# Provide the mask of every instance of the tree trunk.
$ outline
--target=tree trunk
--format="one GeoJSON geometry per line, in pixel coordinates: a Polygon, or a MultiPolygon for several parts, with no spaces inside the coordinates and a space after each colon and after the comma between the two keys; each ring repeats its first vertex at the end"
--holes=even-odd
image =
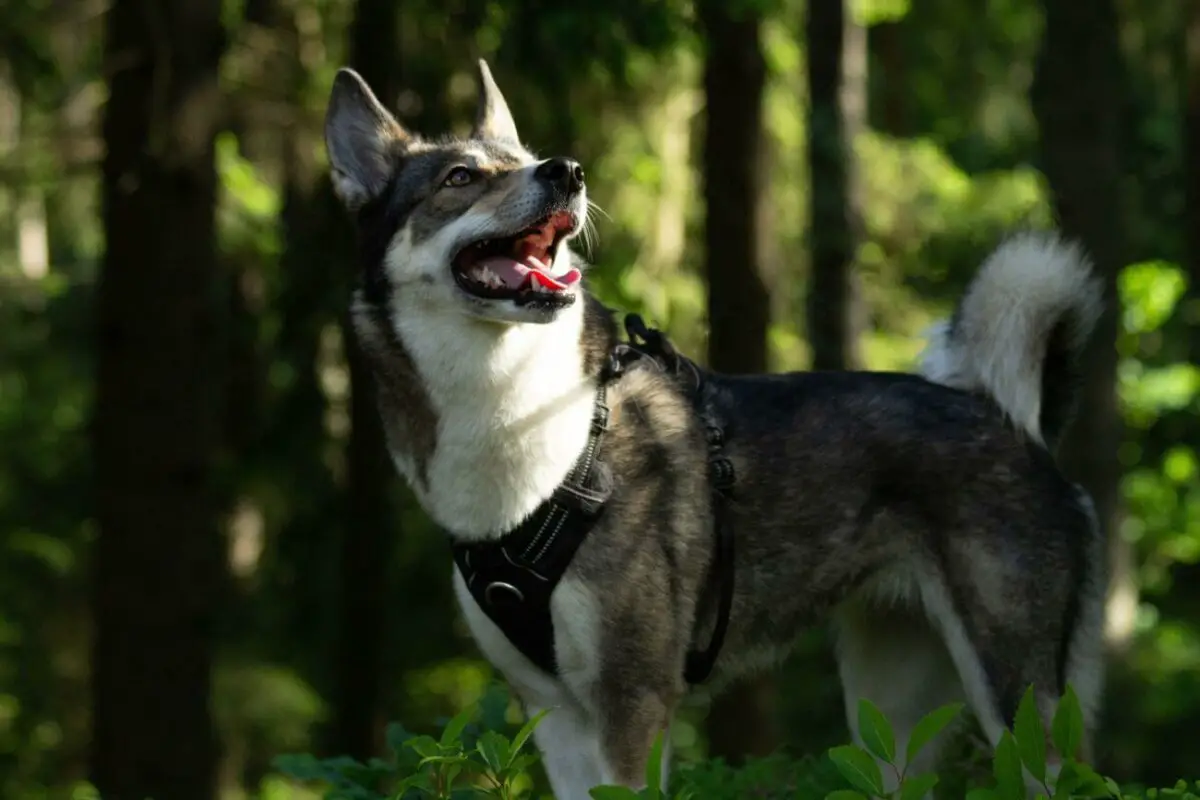
{"type": "Polygon", "coordinates": [[[1117,33],[1117,18],[1113,0],[1044,0],[1045,26],[1032,92],[1033,107],[1041,130],[1041,166],[1048,179],[1062,231],[1084,245],[1104,279],[1107,307],[1087,356],[1078,416],[1063,442],[1060,459],[1067,474],[1090,491],[1110,546],[1110,640],[1124,638],[1133,631],[1112,626],[1124,615],[1111,613],[1132,607],[1136,595],[1131,556],[1118,531],[1120,466],[1117,454],[1121,431],[1115,388],[1117,357],[1115,342],[1118,325],[1116,278],[1124,262],[1126,245],[1121,206],[1120,123],[1125,85],[1117,33]]]}
{"type": "MultiPolygon", "coordinates": [[[[363,760],[378,752],[385,720],[382,715],[383,675],[388,570],[392,552],[391,542],[401,534],[398,516],[389,513],[388,486],[397,479],[387,454],[371,377],[347,320],[343,320],[343,336],[351,383],[351,427],[347,449],[347,507],[342,544],[334,729],[337,751],[363,760]]],[[[393,107],[400,90],[396,56],[400,5],[393,0],[359,0],[350,34],[350,63],[388,105],[393,107]]],[[[358,264],[352,264],[346,275],[353,275],[358,264]]]]}
{"type": "Polygon", "coordinates": [[[902,26],[900,22],[890,21],[871,26],[868,37],[870,44],[868,49],[878,60],[878,74],[882,76],[883,83],[879,106],[877,128],[881,132],[896,137],[911,137],[913,134],[909,110],[909,91],[905,84],[907,60],[902,26]]]}
{"type": "Polygon", "coordinates": [[[1192,363],[1200,363],[1200,1],[1190,3],[1190,18],[1186,20],[1185,44],[1186,52],[1185,81],[1186,85],[1184,133],[1183,137],[1185,194],[1184,223],[1185,237],[1185,269],[1189,277],[1189,291],[1186,311],[1190,334],[1189,341],[1189,358],[1192,363]]]}
{"type": "Polygon", "coordinates": [[[811,276],[807,298],[808,333],[813,355],[814,370],[841,370],[861,366],[857,345],[855,276],[853,270],[860,233],[859,208],[853,139],[866,122],[866,29],[854,23],[843,0],[809,3],[806,25],[810,106],[808,133],[808,153],[810,177],[810,206],[811,276]]]}
{"type": "MultiPolygon", "coordinates": [[[[708,49],[704,70],[706,118],[703,158],[706,213],[705,252],[709,320],[708,367],[728,373],[760,372],[767,370],[770,303],[761,271],[758,220],[761,186],[762,107],[766,73],[760,38],[760,20],[748,10],[736,15],[723,0],[704,0],[697,9],[708,49]]],[[[752,755],[766,755],[776,747],[778,739],[774,717],[774,681],[762,679],[732,688],[714,701],[707,723],[711,755],[735,762],[752,755]]]]}
{"type": "Polygon", "coordinates": [[[209,706],[215,599],[221,581],[222,553],[212,487],[214,448],[219,440],[220,386],[217,304],[218,277],[214,236],[214,140],[222,107],[217,78],[223,43],[219,0],[180,0],[170,3],[114,0],[108,13],[106,55],[111,77],[103,130],[108,152],[103,165],[103,209],[107,243],[98,295],[98,359],[94,429],[94,466],[99,537],[95,546],[92,779],[106,800],[207,799],[215,796],[216,746],[209,706]]]}

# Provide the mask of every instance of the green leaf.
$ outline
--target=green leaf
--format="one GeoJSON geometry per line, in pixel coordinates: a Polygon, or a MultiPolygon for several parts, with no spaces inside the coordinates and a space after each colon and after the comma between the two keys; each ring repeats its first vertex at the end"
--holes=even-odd
{"type": "Polygon", "coordinates": [[[515,755],[506,768],[507,772],[517,775],[527,771],[531,767],[539,760],[538,754],[528,753],[527,754],[515,755]]]}
{"type": "Polygon", "coordinates": [[[473,718],[476,710],[474,705],[465,709],[449,721],[443,731],[440,742],[443,747],[457,743],[463,731],[473,718]]]}
{"type": "Polygon", "coordinates": [[[343,756],[326,759],[318,759],[310,755],[281,755],[272,762],[276,769],[297,780],[306,781],[322,781],[346,791],[351,790],[369,775],[381,775],[380,771],[371,768],[350,757],[343,756]]]}
{"type": "Polygon", "coordinates": [[[855,787],[871,794],[878,795],[883,793],[882,777],[878,764],[865,750],[853,745],[847,745],[831,748],[827,753],[845,779],[855,787]]]}
{"type": "Polygon", "coordinates": [[[398,764],[404,763],[407,758],[411,758],[412,754],[406,747],[406,743],[413,738],[413,734],[406,730],[400,723],[392,723],[386,727],[386,744],[389,752],[398,764]]]}
{"type": "Polygon", "coordinates": [[[1058,705],[1051,726],[1052,741],[1062,758],[1073,758],[1082,743],[1083,735],[1083,718],[1078,698],[1069,683],[1058,705]]]}
{"type": "Polygon", "coordinates": [[[646,786],[650,797],[656,798],[661,796],[661,775],[664,741],[664,735],[661,731],[655,738],[645,769],[646,786]]]}
{"type": "Polygon", "coordinates": [[[638,794],[634,791],[626,787],[614,786],[599,786],[593,788],[589,791],[590,797],[594,800],[638,800],[638,794]]]}
{"type": "Polygon", "coordinates": [[[1067,762],[1063,766],[1054,783],[1054,792],[1052,796],[1052,800],[1069,800],[1072,796],[1073,791],[1078,786],[1080,779],[1075,762],[1067,762]]]}
{"type": "Polygon", "coordinates": [[[506,738],[494,731],[485,731],[477,743],[477,749],[487,766],[495,773],[499,774],[509,762],[509,744],[506,738]]]}
{"type": "Polygon", "coordinates": [[[514,756],[522,749],[533,733],[535,729],[549,712],[551,709],[543,709],[525,722],[525,723],[513,738],[511,746],[512,752],[514,756]]]}
{"type": "Polygon", "coordinates": [[[825,800],[869,800],[868,796],[856,790],[841,789],[831,792],[825,796],[825,800]]]}
{"type": "Polygon", "coordinates": [[[410,790],[418,790],[428,792],[432,792],[432,776],[428,773],[422,772],[409,776],[397,784],[393,791],[396,797],[403,797],[410,790]]]}
{"type": "Polygon", "coordinates": [[[1046,745],[1045,730],[1038,711],[1033,687],[1029,686],[1023,696],[1015,715],[1014,732],[1018,751],[1021,760],[1034,778],[1040,783],[1044,783],[1046,775],[1046,745]]]}
{"type": "Polygon", "coordinates": [[[1024,785],[1024,779],[1021,760],[1017,744],[1011,732],[1006,729],[996,748],[994,757],[993,770],[997,783],[996,789],[998,796],[1004,800],[1025,800],[1026,796],[1024,785]]]}
{"type": "Polygon", "coordinates": [[[932,790],[939,780],[938,775],[934,773],[924,773],[913,777],[906,777],[900,789],[900,800],[921,800],[932,790]]]}
{"type": "Polygon", "coordinates": [[[858,706],[858,714],[859,732],[867,751],[890,764],[894,763],[895,753],[895,740],[893,730],[885,716],[871,701],[865,698],[860,698],[858,706]]]}
{"type": "Polygon", "coordinates": [[[1074,785],[1072,789],[1071,798],[1107,798],[1119,795],[1119,791],[1114,795],[1108,781],[1088,765],[1076,762],[1069,762],[1064,768],[1064,773],[1069,767],[1074,775],[1074,785]]]}
{"type": "Polygon", "coordinates": [[[938,735],[960,713],[964,706],[962,703],[954,703],[936,709],[923,717],[914,727],[908,741],[906,749],[906,763],[912,763],[923,747],[938,735]]]}
{"type": "Polygon", "coordinates": [[[422,735],[409,739],[404,745],[413,750],[424,759],[436,755],[441,755],[442,749],[437,741],[431,737],[426,735],[422,735]]]}
{"type": "Polygon", "coordinates": [[[463,760],[460,759],[457,763],[450,764],[443,770],[443,785],[449,787],[453,786],[454,782],[463,770],[463,760]]]}
{"type": "Polygon", "coordinates": [[[328,769],[314,756],[310,754],[283,754],[274,758],[272,764],[275,769],[287,776],[300,781],[309,781],[324,780],[329,773],[328,769]]]}

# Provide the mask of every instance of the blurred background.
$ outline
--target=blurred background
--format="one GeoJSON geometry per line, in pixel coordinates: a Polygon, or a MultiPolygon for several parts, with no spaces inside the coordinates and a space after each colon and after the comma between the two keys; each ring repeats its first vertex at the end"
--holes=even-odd
{"type": "MultiPolygon", "coordinates": [[[[1200,768],[1200,238],[1200,3],[1177,0],[776,0],[576,0],[576,5],[525,0],[4,0],[0,5],[0,798],[78,797],[89,780],[112,798],[300,797],[269,766],[281,751],[365,757],[380,751],[388,720],[421,731],[477,699],[494,677],[466,636],[449,593],[450,555],[387,462],[365,379],[345,334],[345,307],[355,277],[351,225],[330,194],[321,130],[324,105],[336,68],[352,63],[407,126],[431,135],[468,129],[475,98],[474,59],[488,57],[526,140],[541,155],[571,154],[585,165],[599,215],[590,285],[610,305],[644,314],[689,353],[719,369],[911,368],[925,327],[950,304],[999,235],[1016,228],[1058,225],[1092,251],[1114,303],[1089,360],[1082,414],[1061,456],[1068,471],[1092,490],[1110,534],[1109,680],[1098,762],[1113,777],[1165,785],[1200,768]]],[[[673,733],[682,758],[816,752],[847,737],[827,633],[814,629],[785,668],[714,703],[696,697],[673,733]]]]}

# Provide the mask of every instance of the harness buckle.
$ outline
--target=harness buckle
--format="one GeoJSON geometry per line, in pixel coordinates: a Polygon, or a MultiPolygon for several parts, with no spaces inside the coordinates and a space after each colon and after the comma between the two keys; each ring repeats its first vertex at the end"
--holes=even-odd
{"type": "Polygon", "coordinates": [[[709,459],[709,472],[713,487],[719,491],[731,489],[734,484],[734,470],[732,462],[727,456],[716,456],[709,459]]]}

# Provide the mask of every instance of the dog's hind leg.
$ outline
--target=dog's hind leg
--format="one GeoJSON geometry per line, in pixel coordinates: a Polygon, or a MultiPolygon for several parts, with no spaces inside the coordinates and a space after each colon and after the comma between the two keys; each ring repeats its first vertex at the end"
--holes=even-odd
{"type": "Polygon", "coordinates": [[[837,632],[837,655],[848,724],[857,743],[863,743],[858,723],[858,701],[864,697],[880,708],[893,728],[896,738],[895,768],[880,763],[887,791],[895,790],[900,773],[915,775],[935,767],[938,754],[947,737],[945,733],[925,746],[912,764],[905,764],[905,751],[912,729],[922,716],[942,705],[963,700],[963,691],[954,665],[941,639],[919,607],[876,602],[870,593],[862,593],[842,604],[835,617],[837,632]]]}
{"type": "Polygon", "coordinates": [[[1079,757],[1089,762],[1093,759],[1092,741],[1097,725],[1105,678],[1104,649],[1104,629],[1107,586],[1106,549],[1103,535],[1091,498],[1081,486],[1075,486],[1076,499],[1087,518],[1089,534],[1085,548],[1086,574],[1079,588],[1079,618],[1069,637],[1069,647],[1066,657],[1066,678],[1079,699],[1084,723],[1084,739],[1079,757]]]}
{"type": "MultiPolygon", "coordinates": [[[[977,610],[978,618],[972,619],[961,613],[942,580],[932,578],[922,583],[921,592],[927,611],[935,621],[957,670],[969,704],[992,747],[999,743],[1005,729],[1011,729],[1018,707],[1027,688],[1032,685],[1037,709],[1047,732],[1058,701],[1058,637],[1045,635],[1021,615],[984,614],[977,610]]],[[[1054,779],[1062,761],[1054,751],[1047,735],[1047,777],[1054,779]]],[[[1046,790],[1026,772],[1026,782],[1029,792],[1046,790]]]]}

